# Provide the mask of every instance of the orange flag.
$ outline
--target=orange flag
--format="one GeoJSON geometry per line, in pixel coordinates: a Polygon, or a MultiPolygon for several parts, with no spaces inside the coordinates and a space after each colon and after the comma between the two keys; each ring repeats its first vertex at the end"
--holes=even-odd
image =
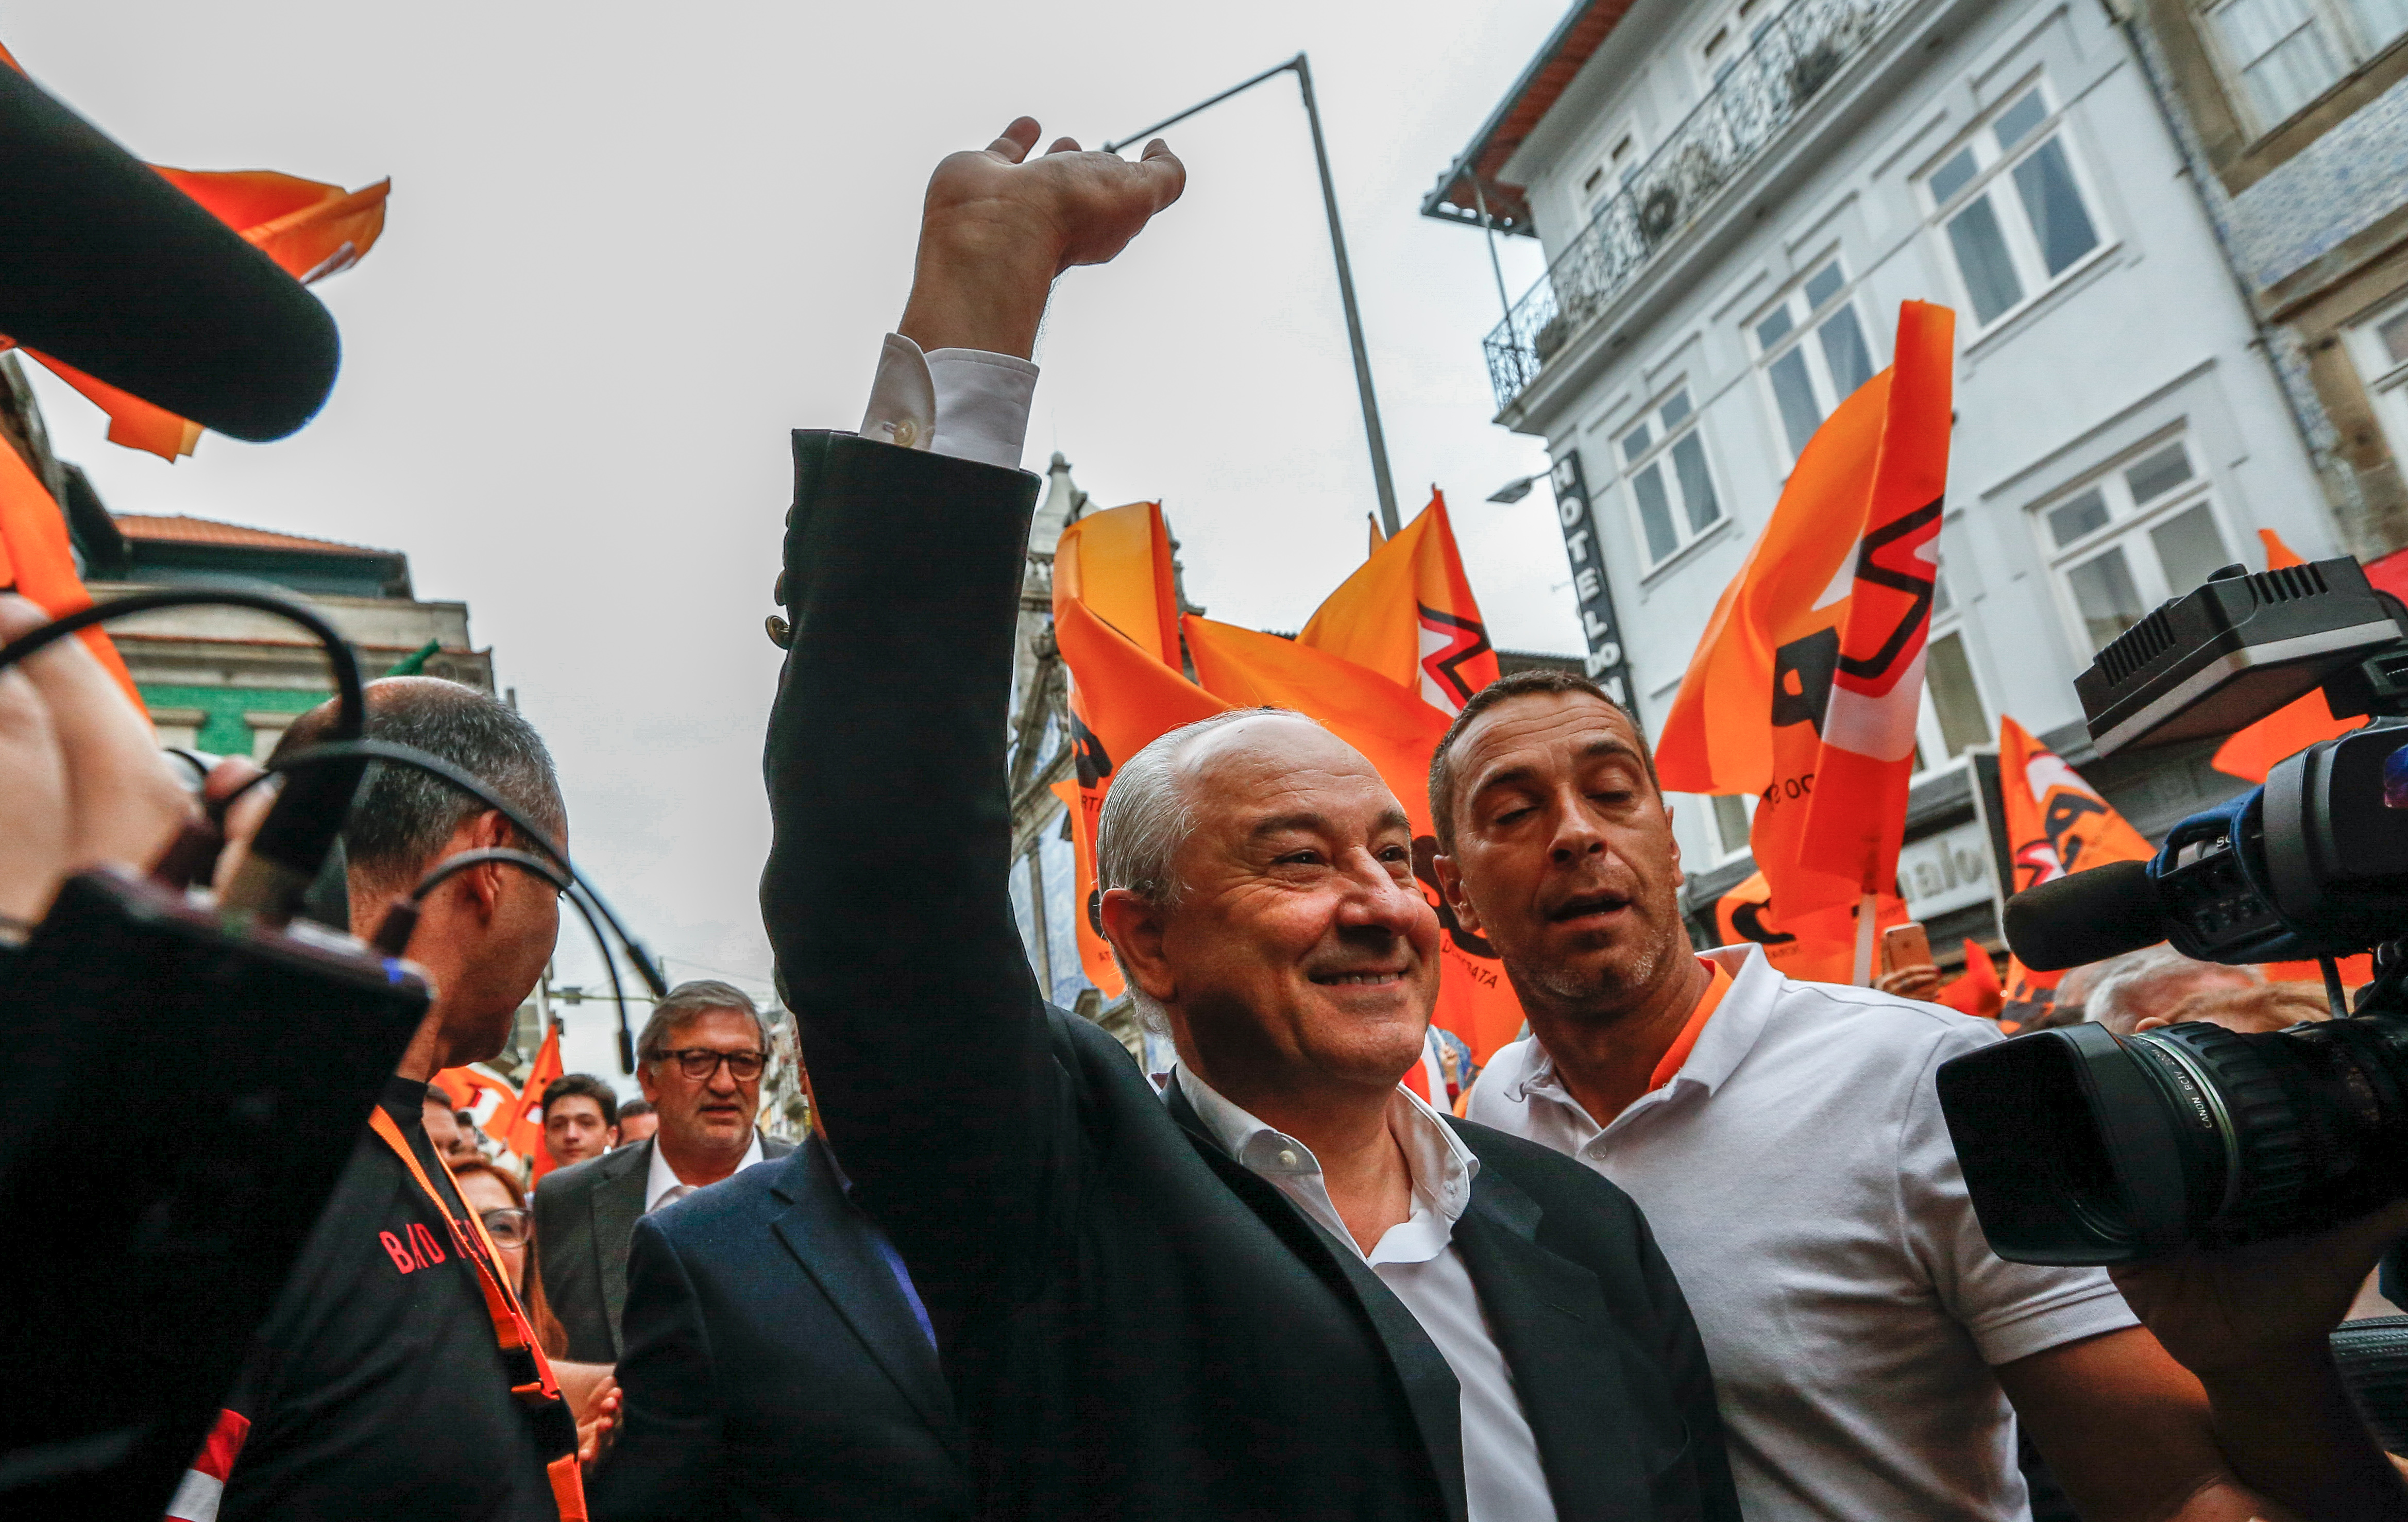
{"type": "Polygon", "coordinates": [[[480,1117],[480,1125],[491,1120],[498,1124],[512,1118],[519,1092],[503,1080],[477,1066],[464,1066],[437,1070],[434,1082],[445,1091],[455,1110],[478,1110],[480,1094],[494,1096],[495,1103],[480,1117]]]}
{"type": "Polygon", "coordinates": [[[1090,982],[1101,990],[1107,1001],[1120,998],[1125,987],[1101,928],[1093,840],[1077,780],[1051,783],[1050,790],[1064,802],[1072,828],[1077,901],[1075,936],[1082,967],[1090,982]]]}
{"type": "Polygon", "coordinates": [[[1435,488],[1427,508],[1391,540],[1375,544],[1369,560],[1320,606],[1296,641],[1365,668],[1417,693],[1423,700],[1448,716],[1459,712],[1470,696],[1499,677],[1498,663],[1463,569],[1441,494],[1435,488]]]}
{"type": "Polygon", "coordinates": [[[560,1025],[552,1024],[508,1115],[507,1125],[499,1134],[506,1147],[533,1165],[533,1176],[539,1180],[555,1167],[543,1142],[542,1100],[547,1087],[565,1073],[560,1048],[560,1025]]]}
{"type": "MultiPolygon", "coordinates": [[[[2069,765],[2028,734],[2017,722],[2002,714],[2000,723],[2000,775],[2004,826],[2012,860],[2011,893],[2074,872],[2113,861],[2150,859],[2156,849],[2069,765]]],[[[2062,972],[2034,972],[2011,957],[2003,998],[2002,1017],[2028,1026],[2046,1012],[2062,972]]]]}
{"type": "MultiPolygon", "coordinates": [[[[1722,896],[1715,903],[1715,922],[1720,944],[1755,943],[1762,948],[1768,961],[1788,977],[1801,981],[1844,983],[1851,977],[1856,939],[1855,921],[1860,906],[1855,903],[1797,916],[1775,918],[1771,907],[1771,890],[1760,869],[1722,896]]],[[[1902,897],[1885,894],[1877,898],[1875,931],[1908,922],[1911,916],[1902,897]]]]}
{"type": "Polygon", "coordinates": [[[1297,642],[1189,615],[1182,623],[1200,684],[1233,706],[1266,705],[1293,709],[1319,720],[1373,763],[1406,811],[1414,839],[1414,871],[1441,923],[1440,995],[1433,1023],[1463,1039],[1480,1063],[1518,1034],[1524,1014],[1492,948],[1456,923],[1437,887],[1433,866],[1437,844],[1428,813],[1426,780],[1431,755],[1449,720],[1412,689],[1377,671],[1297,642]]]}
{"type": "MultiPolygon", "coordinates": [[[[0,440],[0,589],[13,590],[57,617],[82,610],[93,602],[76,571],[71,541],[63,510],[14,448],[0,440]]],[[[117,682],[139,712],[148,714],[138,692],[114,644],[103,628],[87,629],[79,637],[117,682]]]]}
{"type": "Polygon", "coordinates": [[[1895,362],[1840,406],[1809,442],[1740,574],[1717,604],[1665,725],[1656,757],[1666,788],[1702,794],[1758,793],[1751,842],[1756,860],[1792,919],[1893,890],[1911,770],[1947,461],[1953,368],[1953,314],[1945,308],[1910,301],[1900,306],[1895,362]]]}
{"type": "Polygon", "coordinates": [[[1995,964],[1987,952],[1970,937],[1963,940],[1967,970],[1940,990],[1939,1001],[1963,1013],[1983,1018],[1998,1019],[2003,1004],[2003,992],[1995,964]]]}
{"type": "MultiPolygon", "coordinates": [[[[2320,690],[2307,693],[2272,714],[2229,737],[2210,762],[2215,770],[2261,784],[2273,765],[2309,746],[2356,729],[2368,722],[2366,716],[2334,719],[2320,690]]],[[[2272,529],[2258,529],[2270,569],[2302,565],[2301,557],[2290,551],[2272,529]]]]}
{"type": "Polygon", "coordinates": [[[1146,654],[1174,670],[1179,670],[1178,611],[1167,523],[1157,502],[1140,502],[1091,513],[1068,525],[1057,542],[1053,567],[1053,597],[1058,618],[1063,603],[1077,601],[1125,636],[1146,654]]]}

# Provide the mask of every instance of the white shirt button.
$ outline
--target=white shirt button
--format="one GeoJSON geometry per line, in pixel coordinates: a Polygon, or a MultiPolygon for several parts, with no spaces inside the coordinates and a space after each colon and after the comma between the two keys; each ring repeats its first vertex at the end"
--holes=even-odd
{"type": "Polygon", "coordinates": [[[919,437],[919,428],[912,420],[907,418],[898,421],[893,424],[892,433],[893,442],[899,447],[910,448],[919,437]]]}

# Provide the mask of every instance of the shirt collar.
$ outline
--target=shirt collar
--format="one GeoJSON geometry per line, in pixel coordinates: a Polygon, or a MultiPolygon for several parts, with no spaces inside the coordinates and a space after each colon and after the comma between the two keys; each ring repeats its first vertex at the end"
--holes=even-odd
{"type": "MultiPolygon", "coordinates": [[[[647,1142],[651,1149],[644,1197],[644,1213],[649,1213],[666,1191],[684,1182],[676,1174],[654,1139],[647,1142]]],[[[734,1171],[739,1172],[764,1160],[761,1136],[756,1127],[752,1132],[747,1150],[734,1171]]]]}
{"type": "MultiPolygon", "coordinates": [[[[1665,1088],[1698,1086],[1712,1094],[1730,1076],[1759,1037],[1783,978],[1765,957],[1760,945],[1752,942],[1698,953],[1699,960],[1714,964],[1732,980],[1695,1039],[1687,1055],[1665,1088]]],[[[1541,1097],[1578,1108],[1541,1043],[1533,1036],[1525,1041],[1526,1054],[1522,1073],[1502,1091],[1509,1101],[1541,1097]]]]}
{"type": "MultiPolygon", "coordinates": [[[[1393,1093],[1387,1113],[1388,1125],[1405,1153],[1417,1199],[1427,1202],[1451,1227],[1468,1208],[1480,1160],[1434,1108],[1399,1084],[1393,1093]]],[[[1283,1178],[1319,1181],[1323,1169],[1307,1144],[1272,1127],[1226,1098],[1182,1064],[1174,1067],[1175,1079],[1212,1140],[1249,1170],[1276,1183],[1283,1178]]]]}

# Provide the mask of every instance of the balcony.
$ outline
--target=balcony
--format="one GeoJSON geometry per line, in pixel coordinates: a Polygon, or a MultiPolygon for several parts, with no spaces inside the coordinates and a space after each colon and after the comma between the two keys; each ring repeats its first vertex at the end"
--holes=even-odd
{"type": "Polygon", "coordinates": [[[1817,94],[1870,47],[1877,36],[1914,0],[1792,0],[1730,65],[1711,90],[1551,265],[1546,274],[1483,343],[1498,409],[1508,409],[1582,328],[1616,300],[1807,108],[1817,94]]]}

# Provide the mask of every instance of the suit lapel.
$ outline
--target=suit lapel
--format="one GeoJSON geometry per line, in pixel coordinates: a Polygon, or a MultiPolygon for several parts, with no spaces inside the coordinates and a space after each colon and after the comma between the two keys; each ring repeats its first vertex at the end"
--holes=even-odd
{"type": "Polygon", "coordinates": [[[1629,1396],[1619,1376],[1624,1348],[1595,1273],[1541,1245],[1535,1239],[1541,1208],[1494,1167],[1484,1167],[1474,1181],[1472,1199],[1454,1233],[1532,1430],[1560,1517],[1615,1515],[1648,1495],[1649,1470],[1630,1440],[1629,1396]]]}
{"type": "Polygon", "coordinates": [[[936,1355],[871,1234],[875,1228],[847,1201],[824,1148],[814,1140],[806,1143],[807,1156],[787,1170],[775,1190],[793,1206],[774,1223],[777,1233],[884,1371],[929,1423],[952,1443],[959,1443],[954,1409],[936,1355]]]}
{"type": "Polygon", "coordinates": [[[636,1223],[643,1212],[643,1198],[653,1143],[649,1138],[641,1145],[608,1154],[589,1199],[593,1216],[593,1239],[614,1358],[624,1353],[621,1328],[627,1294],[627,1262],[636,1223]]]}
{"type": "Polygon", "coordinates": [[[1211,1137],[1175,1079],[1168,1090],[1168,1109],[1208,1163],[1287,1245],[1336,1287],[1342,1287],[1360,1308],[1387,1354],[1423,1441],[1449,1522],[1466,1522],[1467,1507],[1461,1441],[1460,1386],[1450,1367],[1412,1314],[1349,1244],[1338,1241],[1278,1190],[1228,1156],[1211,1137]]]}

